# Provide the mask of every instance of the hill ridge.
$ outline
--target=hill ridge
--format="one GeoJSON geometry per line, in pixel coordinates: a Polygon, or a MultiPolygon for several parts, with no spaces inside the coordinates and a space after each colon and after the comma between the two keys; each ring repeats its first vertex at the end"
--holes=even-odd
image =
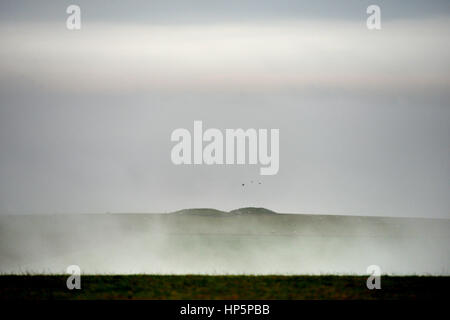
{"type": "Polygon", "coordinates": [[[208,216],[213,215],[241,215],[250,214],[254,215],[269,214],[277,214],[276,212],[266,208],[260,207],[244,207],[236,209],[229,211],[224,211],[212,208],[194,208],[182,209],[172,212],[172,214],[195,215],[204,215],[208,216]]]}

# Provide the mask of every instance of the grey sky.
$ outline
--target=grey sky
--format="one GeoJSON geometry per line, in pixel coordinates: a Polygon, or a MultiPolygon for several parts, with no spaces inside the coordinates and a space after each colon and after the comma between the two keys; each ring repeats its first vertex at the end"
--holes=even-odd
{"type": "Polygon", "coordinates": [[[0,213],[107,212],[163,212],[189,207],[213,207],[227,210],[248,205],[263,206],[281,212],[399,216],[450,217],[450,45],[450,6],[448,1],[349,1],[342,5],[335,1],[319,1],[313,5],[302,1],[196,1],[192,2],[178,1],[78,1],[82,11],[82,31],[65,30],[66,6],[74,2],[1,1],[0,9],[0,213]],[[203,120],[204,127],[227,128],[280,128],[280,170],[277,176],[260,177],[259,166],[174,166],[170,160],[170,133],[180,126],[192,130],[193,120],[203,120]],[[382,31],[370,31],[365,28],[366,6],[373,3],[380,4],[382,12],[382,31]],[[250,185],[251,179],[263,183],[250,185]]]}
{"type": "Polygon", "coordinates": [[[359,20],[365,17],[365,10],[369,4],[376,4],[384,8],[383,17],[387,20],[411,18],[420,19],[425,17],[447,15],[450,9],[450,3],[445,0],[424,1],[420,0],[399,1],[381,0],[376,1],[362,0],[348,0],[344,1],[324,0],[315,1],[295,0],[280,0],[276,1],[264,0],[230,0],[226,1],[212,0],[195,0],[191,1],[179,0],[166,1],[162,0],[131,0],[127,1],[113,0],[80,0],[76,1],[66,0],[59,1],[45,0],[38,1],[28,0],[3,0],[0,4],[0,16],[2,20],[19,21],[60,21],[60,13],[71,4],[76,4],[86,9],[86,24],[90,21],[145,23],[152,23],[156,22],[165,24],[180,23],[195,23],[279,19],[334,19],[359,20]]]}

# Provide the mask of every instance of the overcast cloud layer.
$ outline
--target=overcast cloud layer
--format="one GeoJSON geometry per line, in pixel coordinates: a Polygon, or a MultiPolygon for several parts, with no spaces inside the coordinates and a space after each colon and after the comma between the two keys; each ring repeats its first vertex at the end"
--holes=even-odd
{"type": "Polygon", "coordinates": [[[448,1],[378,1],[382,11],[382,31],[370,31],[365,27],[367,1],[350,1],[343,5],[329,1],[320,1],[315,4],[299,1],[196,1],[192,2],[138,1],[78,1],[82,11],[82,31],[70,31],[65,28],[67,2],[1,1],[0,11],[0,213],[163,212],[192,207],[212,207],[227,210],[245,206],[263,206],[279,212],[426,217],[450,217],[450,7],[448,1]],[[204,128],[280,128],[280,170],[277,176],[260,177],[259,166],[174,166],[170,159],[170,133],[181,126],[192,131],[193,120],[203,120],[204,128]]]}

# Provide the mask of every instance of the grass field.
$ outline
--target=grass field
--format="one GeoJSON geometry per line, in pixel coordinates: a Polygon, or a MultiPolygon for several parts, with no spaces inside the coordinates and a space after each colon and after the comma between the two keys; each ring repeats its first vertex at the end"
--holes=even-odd
{"type": "Polygon", "coordinates": [[[366,285],[367,277],[361,276],[217,276],[187,275],[179,276],[147,275],[105,276],[91,275],[81,276],[81,290],[67,290],[66,285],[67,275],[40,276],[5,275],[0,277],[0,300],[18,299],[33,300],[64,299],[216,299],[317,299],[321,300],[340,299],[445,299],[449,299],[450,277],[408,276],[383,276],[381,280],[382,290],[367,290],[366,285]]]}

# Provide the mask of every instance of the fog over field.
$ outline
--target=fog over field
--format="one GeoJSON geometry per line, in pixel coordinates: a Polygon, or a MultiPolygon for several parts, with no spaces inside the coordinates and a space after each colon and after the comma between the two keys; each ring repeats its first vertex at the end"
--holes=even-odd
{"type": "Polygon", "coordinates": [[[179,274],[193,273],[198,274],[366,274],[366,267],[374,264],[380,266],[383,273],[401,275],[421,274],[450,275],[450,221],[445,219],[418,219],[342,216],[278,214],[264,209],[247,208],[229,212],[207,209],[185,210],[169,214],[34,215],[0,216],[0,273],[65,273],[67,266],[74,264],[79,265],[83,273],[118,274],[142,273],[179,274]]]}

